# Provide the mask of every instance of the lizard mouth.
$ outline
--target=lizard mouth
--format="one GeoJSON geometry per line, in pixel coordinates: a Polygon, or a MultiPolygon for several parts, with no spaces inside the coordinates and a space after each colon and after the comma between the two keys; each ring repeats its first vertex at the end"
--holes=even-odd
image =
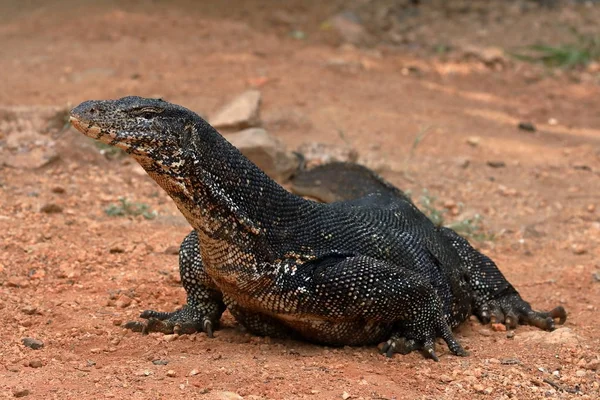
{"type": "Polygon", "coordinates": [[[117,137],[116,133],[110,130],[103,129],[91,122],[87,122],[81,119],[74,115],[71,115],[69,119],[72,126],[80,132],[89,137],[104,143],[107,144],[119,147],[123,147],[117,145],[121,144],[114,141],[117,137]]]}

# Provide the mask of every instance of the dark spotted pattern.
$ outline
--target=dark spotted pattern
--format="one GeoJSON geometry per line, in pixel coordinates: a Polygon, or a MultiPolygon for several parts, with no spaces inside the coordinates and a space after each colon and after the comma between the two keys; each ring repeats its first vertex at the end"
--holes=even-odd
{"type": "MultiPolygon", "coordinates": [[[[127,324],[133,330],[183,333],[204,330],[211,336],[226,306],[240,323],[256,334],[301,338],[315,342],[337,345],[361,345],[389,339],[383,349],[388,355],[420,349],[429,357],[437,359],[433,348],[436,337],[444,338],[453,354],[466,354],[452,335],[451,329],[474,312],[483,320],[495,319],[509,324],[526,323],[553,330],[555,316],[564,321],[565,313],[561,307],[547,313],[534,312],[506,280],[491,260],[474,250],[467,242],[452,231],[434,226],[400,191],[375,175],[370,175],[383,189],[363,198],[329,204],[316,203],[291,194],[268,177],[197,115],[181,107],[159,100],[128,97],[119,100],[84,102],[72,111],[72,123],[84,134],[129,152],[172,198],[194,229],[181,245],[180,264],[183,284],[188,296],[188,304],[181,310],[170,313],[146,311],[142,314],[148,323],[134,322],[127,324]]],[[[353,173],[362,174],[360,167],[353,173]]],[[[357,176],[356,183],[365,177],[357,176]]]]}

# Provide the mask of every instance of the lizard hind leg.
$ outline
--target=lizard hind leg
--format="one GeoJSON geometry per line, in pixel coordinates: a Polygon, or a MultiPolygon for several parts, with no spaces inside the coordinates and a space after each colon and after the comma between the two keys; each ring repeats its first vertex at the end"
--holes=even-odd
{"type": "Polygon", "coordinates": [[[193,230],[183,241],[179,253],[180,273],[183,286],[187,294],[187,304],[180,309],[172,312],[163,312],[151,310],[144,310],[139,317],[147,321],[131,321],[125,324],[125,328],[145,334],[152,332],[158,332],[166,334],[189,334],[197,332],[206,332],[209,337],[213,337],[213,331],[218,328],[219,320],[225,308],[221,293],[213,286],[212,281],[204,272],[199,247],[197,233],[193,230]]]}

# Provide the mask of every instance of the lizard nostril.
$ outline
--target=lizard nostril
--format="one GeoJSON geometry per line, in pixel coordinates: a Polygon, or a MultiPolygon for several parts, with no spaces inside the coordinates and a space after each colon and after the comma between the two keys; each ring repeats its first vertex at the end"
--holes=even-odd
{"type": "Polygon", "coordinates": [[[94,108],[92,108],[89,110],[90,114],[94,114],[98,111],[94,108]]]}

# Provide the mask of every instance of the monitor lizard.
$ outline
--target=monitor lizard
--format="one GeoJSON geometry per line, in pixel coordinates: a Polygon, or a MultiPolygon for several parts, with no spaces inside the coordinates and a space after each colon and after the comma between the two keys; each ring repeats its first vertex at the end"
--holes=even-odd
{"type": "Polygon", "coordinates": [[[504,277],[493,261],[473,248],[467,241],[450,229],[435,226],[400,190],[380,191],[353,200],[319,203],[288,192],[246,158],[201,117],[186,108],[158,99],[127,97],[116,100],[86,101],[72,110],[70,119],[73,126],[85,135],[128,152],[169,195],[193,228],[180,247],[180,272],[188,303],[174,312],[144,311],[141,315],[147,322],[132,321],[126,325],[130,330],[187,333],[203,331],[212,336],[225,309],[250,332],[260,335],[295,338],[328,345],[362,345],[382,343],[382,352],[389,356],[419,350],[427,357],[438,361],[434,346],[436,338],[442,338],[453,354],[464,356],[466,352],[453,335],[451,330],[473,314],[484,322],[498,322],[513,328],[519,323],[533,325],[546,330],[555,329],[555,318],[562,324],[567,319],[564,308],[559,306],[547,312],[533,310],[504,277]]]}

